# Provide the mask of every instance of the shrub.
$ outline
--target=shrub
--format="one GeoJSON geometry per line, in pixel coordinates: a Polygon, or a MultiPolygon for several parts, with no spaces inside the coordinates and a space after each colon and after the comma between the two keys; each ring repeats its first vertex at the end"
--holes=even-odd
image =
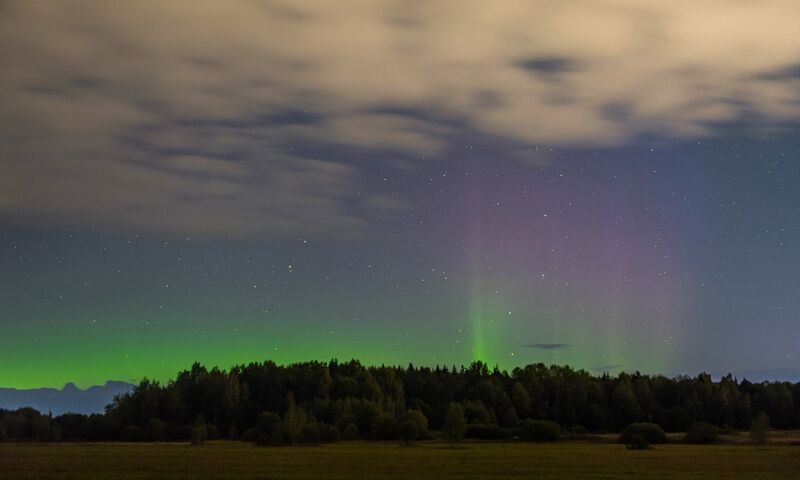
{"type": "Polygon", "coordinates": [[[752,420],[750,430],[750,439],[756,443],[767,443],[770,427],[770,418],[763,412],[761,412],[752,420]]]}
{"type": "Polygon", "coordinates": [[[451,403],[449,406],[445,416],[441,431],[444,438],[451,442],[458,442],[463,437],[466,430],[466,421],[464,414],[463,407],[457,403],[451,403]]]}
{"type": "Polygon", "coordinates": [[[519,421],[518,416],[514,407],[509,407],[503,415],[502,426],[508,428],[514,428],[518,426],[519,421]]]}
{"type": "Polygon", "coordinates": [[[353,423],[348,423],[342,431],[341,436],[341,440],[348,440],[350,441],[359,439],[359,434],[357,426],[353,423]]]}
{"type": "Polygon", "coordinates": [[[416,438],[424,438],[428,436],[428,419],[420,410],[413,409],[406,412],[403,418],[406,418],[414,424],[416,428],[416,438]]]}
{"type": "Polygon", "coordinates": [[[393,416],[386,414],[382,414],[375,419],[372,425],[371,431],[373,439],[382,440],[394,440],[398,438],[398,422],[393,416]]]}
{"type": "Polygon", "coordinates": [[[483,424],[491,424],[496,423],[493,413],[489,411],[481,401],[465,401],[463,408],[464,415],[468,423],[483,424]]]}
{"type": "Polygon", "coordinates": [[[256,442],[257,436],[257,431],[256,427],[253,427],[248,429],[243,432],[240,438],[245,441],[252,442],[256,442]]]}
{"type": "Polygon", "coordinates": [[[317,424],[309,424],[303,427],[302,427],[299,440],[302,443],[307,443],[316,444],[321,442],[322,436],[317,424]]]}
{"type": "Polygon", "coordinates": [[[472,424],[467,426],[464,436],[465,438],[478,439],[506,439],[511,437],[510,431],[494,424],[490,425],[476,424],[472,424]]]}
{"type": "Polygon", "coordinates": [[[51,435],[48,441],[59,442],[63,441],[63,432],[62,428],[58,423],[54,423],[51,427],[51,435]]]}
{"type": "Polygon", "coordinates": [[[86,440],[86,429],[88,417],[86,415],[70,413],[65,413],[53,419],[54,423],[60,425],[65,440],[86,440]]]}
{"type": "Polygon", "coordinates": [[[527,441],[545,442],[556,441],[560,439],[560,426],[554,422],[548,421],[537,420],[535,421],[526,422],[519,432],[520,439],[527,441]]]}
{"type": "Polygon", "coordinates": [[[294,396],[291,391],[287,396],[287,409],[283,416],[283,441],[290,444],[301,441],[302,431],[309,423],[306,411],[302,408],[297,406],[294,400],[294,396]]]}
{"type": "Polygon", "coordinates": [[[634,435],[639,435],[643,438],[650,444],[661,444],[666,443],[667,439],[666,434],[662,428],[658,425],[653,423],[634,423],[631,424],[623,430],[619,437],[619,442],[627,444],[631,444],[634,435]]]}
{"type": "Polygon", "coordinates": [[[168,439],[175,441],[186,441],[190,440],[192,433],[193,428],[192,425],[178,425],[180,426],[168,427],[168,439]]]}
{"type": "Polygon", "coordinates": [[[192,445],[200,445],[204,444],[208,436],[207,426],[204,418],[202,415],[198,415],[195,419],[192,429],[190,441],[192,445]]]}
{"type": "Polygon", "coordinates": [[[408,446],[412,440],[415,440],[417,436],[417,426],[415,422],[407,416],[404,416],[399,423],[398,428],[398,434],[399,436],[406,446],[408,446]]]}
{"type": "Polygon", "coordinates": [[[584,426],[580,425],[575,425],[571,427],[570,426],[569,432],[570,434],[573,438],[586,436],[590,433],[588,431],[584,426]]]}
{"type": "Polygon", "coordinates": [[[256,426],[254,430],[255,443],[259,445],[276,445],[280,444],[283,438],[283,428],[282,421],[279,415],[273,412],[266,411],[259,414],[256,426]]]}
{"type": "Polygon", "coordinates": [[[165,441],[167,434],[167,424],[164,422],[156,418],[151,418],[145,426],[145,430],[148,441],[165,441]]]}
{"type": "Polygon", "coordinates": [[[340,430],[333,425],[325,423],[318,424],[323,442],[337,442],[340,438],[340,430]]]}
{"type": "Polygon", "coordinates": [[[696,444],[711,444],[717,441],[719,434],[719,429],[711,424],[703,422],[699,422],[691,425],[685,435],[683,440],[685,443],[696,444]]]}
{"type": "Polygon", "coordinates": [[[309,443],[314,444],[324,442],[336,442],[339,438],[339,430],[335,427],[331,425],[323,423],[311,423],[302,427],[299,440],[300,443],[309,443]]]}
{"type": "Polygon", "coordinates": [[[93,414],[88,417],[86,424],[85,437],[90,441],[110,440],[115,438],[116,431],[116,427],[106,415],[97,414],[93,414]]]}
{"type": "Polygon", "coordinates": [[[37,415],[30,418],[31,426],[31,436],[35,441],[46,442],[52,441],[52,431],[49,418],[47,417],[37,415]]]}
{"type": "Polygon", "coordinates": [[[215,425],[217,424],[209,423],[207,424],[206,425],[206,438],[209,440],[218,440],[220,437],[219,428],[215,425]]]}
{"type": "Polygon", "coordinates": [[[139,427],[135,425],[127,425],[121,429],[119,436],[120,440],[128,442],[139,442],[145,440],[145,435],[143,430],[139,427]]]}
{"type": "Polygon", "coordinates": [[[651,448],[649,443],[645,437],[637,433],[631,435],[628,442],[626,442],[626,448],[630,450],[643,450],[651,448]]]}

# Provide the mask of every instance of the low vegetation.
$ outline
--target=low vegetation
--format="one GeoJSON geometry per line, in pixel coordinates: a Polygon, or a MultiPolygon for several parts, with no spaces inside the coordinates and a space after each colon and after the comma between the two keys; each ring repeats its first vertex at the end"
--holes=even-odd
{"type": "Polygon", "coordinates": [[[684,443],[693,444],[713,444],[719,439],[720,429],[715,426],[705,422],[699,422],[692,425],[686,433],[683,439],[684,443]]]}
{"type": "Polygon", "coordinates": [[[412,443],[410,447],[404,447],[398,442],[346,442],[316,446],[291,446],[279,448],[260,448],[246,442],[207,441],[203,446],[195,447],[187,443],[135,444],[126,443],[60,444],[12,443],[0,444],[0,479],[28,480],[47,478],[66,480],[92,478],[115,479],[272,479],[276,480],[319,479],[341,480],[354,478],[427,480],[504,478],[509,479],[533,478],[538,479],[578,478],[583,479],[636,479],[647,478],[693,480],[698,479],[796,479],[800,466],[800,447],[747,445],[691,445],[669,444],[642,451],[630,451],[616,443],[510,443],[462,441],[456,446],[437,441],[412,443]]]}
{"type": "Polygon", "coordinates": [[[653,423],[642,422],[640,423],[634,423],[626,427],[621,433],[619,437],[619,441],[628,445],[632,445],[643,441],[647,442],[648,446],[651,444],[662,444],[667,442],[667,436],[663,429],[658,425],[653,423]]]}

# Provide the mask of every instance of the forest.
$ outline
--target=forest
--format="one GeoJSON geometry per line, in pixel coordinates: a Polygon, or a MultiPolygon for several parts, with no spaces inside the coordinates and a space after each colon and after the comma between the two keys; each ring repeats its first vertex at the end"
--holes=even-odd
{"type": "Polygon", "coordinates": [[[201,444],[205,439],[241,439],[263,444],[317,443],[341,440],[414,440],[439,436],[455,441],[461,438],[547,440],[572,435],[620,432],[633,423],[655,423],[667,432],[684,432],[700,425],[728,431],[749,430],[754,420],[778,429],[800,429],[800,385],[787,382],[754,383],[728,375],[715,382],[709,374],[673,377],[628,373],[595,375],[565,366],[533,364],[506,372],[477,361],[466,367],[366,366],[355,360],[345,362],[333,361],[279,365],[271,361],[232,367],[229,371],[195,364],[166,383],[144,379],[130,392],[116,397],[103,414],[54,416],[28,408],[12,411],[0,410],[0,441],[190,441],[201,444]]]}

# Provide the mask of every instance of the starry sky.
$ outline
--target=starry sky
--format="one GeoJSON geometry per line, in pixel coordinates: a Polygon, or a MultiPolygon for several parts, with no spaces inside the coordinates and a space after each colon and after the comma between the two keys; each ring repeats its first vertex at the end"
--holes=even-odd
{"type": "Polygon", "coordinates": [[[567,364],[597,373],[637,370],[664,374],[732,373],[754,379],[800,379],[800,56],[799,5],[793,1],[731,2],[550,1],[326,2],[233,0],[224,2],[178,0],[171,2],[0,2],[0,355],[0,386],[22,388],[169,378],[195,361],[221,366],[270,359],[280,362],[357,358],[368,364],[463,364],[479,359],[506,369],[534,362],[567,364]]]}

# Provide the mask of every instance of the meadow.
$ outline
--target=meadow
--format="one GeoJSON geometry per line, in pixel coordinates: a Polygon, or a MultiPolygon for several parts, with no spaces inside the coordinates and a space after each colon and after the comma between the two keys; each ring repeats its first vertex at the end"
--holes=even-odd
{"type": "Polygon", "coordinates": [[[800,447],[787,444],[751,445],[732,444],[710,445],[659,445],[650,450],[632,451],[619,444],[570,442],[551,444],[475,442],[463,442],[455,446],[439,442],[418,442],[407,448],[394,443],[364,442],[344,442],[319,446],[257,447],[245,442],[216,441],[198,447],[180,443],[0,443],[0,479],[140,479],[163,478],[181,479],[204,478],[227,479],[360,479],[403,478],[425,479],[518,478],[556,479],[561,478],[609,479],[642,478],[667,479],[800,479],[800,447]]]}

